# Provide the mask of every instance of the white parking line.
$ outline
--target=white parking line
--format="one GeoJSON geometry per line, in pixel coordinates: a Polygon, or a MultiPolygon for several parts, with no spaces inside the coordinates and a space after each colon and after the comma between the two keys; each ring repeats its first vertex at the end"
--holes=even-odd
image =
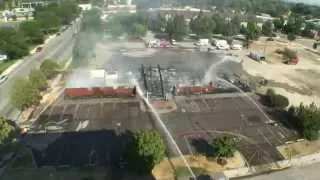
{"type": "Polygon", "coordinates": [[[104,117],[103,114],[103,103],[100,103],[100,114],[99,118],[103,118],[104,117]]]}
{"type": "Polygon", "coordinates": [[[77,113],[77,112],[79,108],[79,104],[76,104],[76,106],[74,110],[73,115],[74,119],[77,119],[78,118],[77,113]]]}
{"type": "Polygon", "coordinates": [[[63,117],[68,106],[69,105],[64,105],[63,108],[61,115],[60,113],[60,117],[59,121],[64,119],[63,118],[63,117]]]}
{"type": "Polygon", "coordinates": [[[186,137],[187,136],[183,136],[186,144],[189,151],[189,153],[193,155],[193,152],[191,146],[186,137]]]}
{"type": "Polygon", "coordinates": [[[280,132],[277,133],[283,138],[285,138],[285,136],[280,132]]]}
{"type": "Polygon", "coordinates": [[[193,100],[189,101],[191,102],[192,108],[193,109],[192,112],[201,112],[199,105],[193,100]]]}
{"type": "Polygon", "coordinates": [[[90,118],[90,114],[92,107],[93,106],[88,106],[87,110],[86,119],[89,119],[90,118]]]}
{"type": "Polygon", "coordinates": [[[264,136],[264,134],[259,130],[261,129],[257,129],[258,132],[271,147],[272,145],[268,139],[266,139],[268,138],[264,136]]]}
{"type": "Polygon", "coordinates": [[[289,132],[283,128],[284,127],[278,126],[280,131],[281,133],[282,131],[281,135],[282,133],[282,136],[286,137],[286,134],[289,132]]]}
{"type": "Polygon", "coordinates": [[[269,126],[266,127],[267,129],[272,135],[279,143],[283,143],[281,141],[275,133],[271,130],[269,126]]]}

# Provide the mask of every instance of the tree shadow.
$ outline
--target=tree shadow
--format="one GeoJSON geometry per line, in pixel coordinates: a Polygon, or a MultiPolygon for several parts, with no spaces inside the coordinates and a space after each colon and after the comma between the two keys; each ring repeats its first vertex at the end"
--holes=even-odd
{"type": "Polygon", "coordinates": [[[147,174],[136,174],[129,170],[127,161],[124,156],[124,152],[130,147],[134,139],[134,135],[131,131],[127,131],[121,134],[119,134],[113,130],[101,130],[97,131],[68,132],[58,133],[53,133],[31,134],[26,135],[22,140],[24,141],[27,146],[31,148],[35,162],[38,167],[44,167],[49,166],[57,168],[62,167],[72,168],[76,167],[93,170],[97,167],[105,167],[109,169],[111,173],[107,175],[106,179],[155,179],[151,173],[147,174]]]}
{"type": "Polygon", "coordinates": [[[208,157],[211,157],[215,155],[215,152],[213,146],[206,140],[202,138],[198,138],[196,139],[192,139],[191,143],[198,153],[202,154],[208,157]]]}

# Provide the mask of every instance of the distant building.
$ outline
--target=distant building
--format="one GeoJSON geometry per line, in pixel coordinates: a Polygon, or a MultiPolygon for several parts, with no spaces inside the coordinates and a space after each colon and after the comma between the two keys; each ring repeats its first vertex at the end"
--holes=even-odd
{"type": "Polygon", "coordinates": [[[90,4],[78,4],[78,7],[81,8],[82,11],[84,11],[92,9],[92,5],[90,4]]]}
{"type": "Polygon", "coordinates": [[[12,11],[12,12],[15,16],[19,18],[20,17],[27,17],[25,16],[29,17],[32,17],[34,10],[33,8],[14,8],[12,11]]]}
{"type": "Polygon", "coordinates": [[[278,18],[275,18],[268,14],[262,13],[260,15],[256,15],[256,18],[261,21],[264,22],[268,21],[272,21],[278,18]]]}
{"type": "Polygon", "coordinates": [[[34,8],[38,6],[43,6],[47,5],[51,3],[55,3],[59,1],[57,0],[21,0],[20,6],[23,8],[34,8]]]}

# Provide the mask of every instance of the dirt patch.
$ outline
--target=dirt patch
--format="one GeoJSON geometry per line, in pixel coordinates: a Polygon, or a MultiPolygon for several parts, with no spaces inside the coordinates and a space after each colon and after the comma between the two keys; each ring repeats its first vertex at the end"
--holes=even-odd
{"type": "MultiPolygon", "coordinates": [[[[208,158],[202,155],[191,155],[185,156],[186,159],[189,165],[192,169],[202,169],[202,171],[208,173],[208,174],[213,173],[215,173],[230,169],[234,169],[238,168],[245,167],[245,161],[241,154],[238,152],[236,152],[233,158],[228,158],[227,161],[228,163],[224,166],[217,164],[217,160],[214,158],[208,158]]],[[[164,160],[153,169],[152,173],[156,179],[174,179],[175,174],[175,170],[185,166],[184,162],[179,158],[173,158],[169,159],[164,160]]]]}
{"type": "Polygon", "coordinates": [[[297,69],[295,70],[303,75],[307,76],[316,80],[319,80],[320,78],[320,72],[317,71],[313,69],[297,69]]]}
{"type": "Polygon", "coordinates": [[[311,142],[306,140],[305,141],[297,142],[290,144],[282,145],[277,147],[278,151],[287,159],[303,156],[310,154],[315,153],[320,151],[320,140],[315,141],[311,142]]]}

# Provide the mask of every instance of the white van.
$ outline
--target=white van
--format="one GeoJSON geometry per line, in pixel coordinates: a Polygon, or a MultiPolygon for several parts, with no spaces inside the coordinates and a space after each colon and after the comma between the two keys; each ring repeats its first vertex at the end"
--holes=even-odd
{"type": "Polygon", "coordinates": [[[242,50],[242,45],[238,44],[233,44],[231,47],[231,49],[236,50],[242,50]]]}

